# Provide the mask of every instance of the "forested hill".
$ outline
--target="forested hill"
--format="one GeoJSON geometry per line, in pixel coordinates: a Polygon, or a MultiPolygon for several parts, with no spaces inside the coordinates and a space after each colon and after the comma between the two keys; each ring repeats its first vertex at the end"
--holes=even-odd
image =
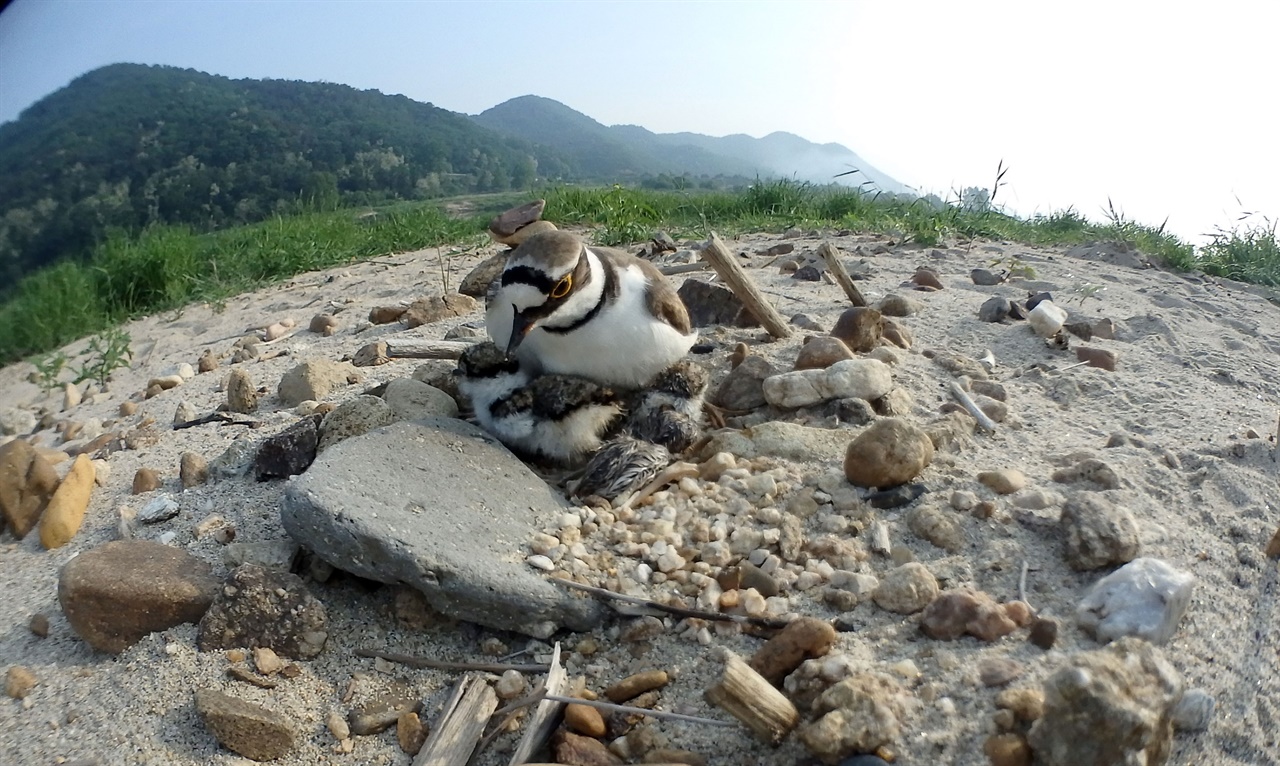
{"type": "Polygon", "coordinates": [[[0,126],[0,284],[65,255],[82,253],[111,226],[132,230],[152,222],[187,223],[201,229],[253,221],[309,203],[321,206],[528,187],[535,179],[575,175],[563,153],[485,129],[464,116],[410,99],[333,84],[270,80],[238,80],[170,67],[118,64],[94,70],[30,107],[16,120],[0,126]]]}

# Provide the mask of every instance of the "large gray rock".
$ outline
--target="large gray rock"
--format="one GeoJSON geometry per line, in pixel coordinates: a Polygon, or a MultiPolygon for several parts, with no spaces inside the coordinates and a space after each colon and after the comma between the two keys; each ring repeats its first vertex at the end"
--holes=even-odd
{"type": "Polygon", "coordinates": [[[471,425],[452,418],[430,418],[416,422],[399,422],[347,440],[326,451],[303,475],[292,480],[282,499],[283,527],[301,544],[337,568],[380,582],[409,584],[421,591],[437,611],[464,620],[546,639],[560,627],[588,631],[605,617],[602,605],[549,583],[523,563],[526,542],[565,507],[548,486],[491,436],[471,425]]]}
{"type": "Polygon", "coordinates": [[[1124,636],[1136,636],[1156,644],[1164,644],[1172,637],[1191,600],[1195,579],[1192,574],[1176,569],[1160,559],[1144,557],[1135,559],[1096,583],[1077,608],[1077,618],[1080,625],[1100,642],[1109,642],[1124,636]]]}

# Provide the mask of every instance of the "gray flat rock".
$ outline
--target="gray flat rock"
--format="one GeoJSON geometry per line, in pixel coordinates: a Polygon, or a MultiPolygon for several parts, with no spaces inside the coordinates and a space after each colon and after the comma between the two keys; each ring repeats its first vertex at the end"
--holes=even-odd
{"type": "Polygon", "coordinates": [[[414,422],[399,422],[346,440],[325,451],[305,473],[291,480],[282,498],[282,525],[298,542],[335,567],[379,582],[408,584],[420,590],[436,610],[460,619],[545,639],[561,627],[585,631],[599,624],[605,613],[602,604],[553,585],[525,564],[526,541],[563,510],[566,504],[516,457],[487,433],[458,419],[436,417],[414,422]]]}

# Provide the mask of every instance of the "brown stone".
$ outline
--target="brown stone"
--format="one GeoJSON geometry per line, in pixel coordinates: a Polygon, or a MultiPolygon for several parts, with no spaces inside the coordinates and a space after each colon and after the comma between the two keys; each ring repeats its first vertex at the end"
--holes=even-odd
{"type": "Polygon", "coordinates": [[[913,343],[913,337],[908,328],[889,317],[883,317],[884,323],[882,333],[882,337],[891,343],[903,349],[910,349],[913,343]]]}
{"type": "Polygon", "coordinates": [[[911,278],[910,281],[918,287],[930,288],[934,290],[942,290],[946,288],[941,281],[938,274],[931,269],[920,267],[911,278]]]}
{"type": "Polygon", "coordinates": [[[1038,617],[1032,622],[1028,641],[1038,647],[1047,651],[1055,645],[1057,639],[1059,628],[1058,622],[1052,618],[1038,617]]]}
{"type": "Polygon", "coordinates": [[[943,593],[925,608],[920,625],[922,631],[931,638],[943,640],[956,640],[967,633],[985,641],[993,641],[1013,631],[1018,627],[1006,614],[1004,609],[985,593],[965,588],[960,588],[943,593]]]}
{"type": "Polygon", "coordinates": [[[510,236],[499,238],[495,238],[500,244],[504,244],[513,248],[520,246],[523,242],[537,234],[556,230],[556,226],[552,222],[544,220],[538,220],[521,227],[510,236]]]}
{"type": "Polygon", "coordinates": [[[113,541],[81,554],[63,566],[58,585],[59,602],[73,630],[94,648],[111,653],[119,653],[150,633],[188,622],[197,622],[208,608],[218,587],[209,565],[180,549],[146,540],[113,541]]]}
{"type": "Polygon", "coordinates": [[[1265,555],[1269,558],[1280,558],[1280,528],[1277,529],[1266,548],[1265,555]]]}
{"type": "Polygon", "coordinates": [[[986,687],[1002,686],[1014,680],[1021,675],[1024,669],[1022,663],[1007,657],[989,657],[979,660],[977,667],[980,681],[986,687]]]}
{"type": "Polygon", "coordinates": [[[42,613],[36,613],[31,618],[28,624],[29,630],[35,635],[40,638],[46,638],[49,634],[49,630],[50,626],[48,617],[42,613]]]}
{"type": "Polygon", "coordinates": [[[1089,347],[1079,346],[1075,348],[1078,361],[1084,362],[1089,366],[1099,368],[1108,371],[1116,370],[1117,356],[1114,351],[1089,347]]]}
{"type": "Polygon", "coordinates": [[[537,199],[527,203],[507,210],[493,217],[488,225],[488,229],[495,239],[502,238],[509,238],[521,229],[539,220],[546,205],[545,199],[537,199]]]}
{"type": "Polygon", "coordinates": [[[206,349],[201,355],[198,360],[197,369],[199,373],[204,373],[212,371],[218,368],[219,362],[217,355],[210,349],[206,349]]]}
{"type": "Polygon", "coordinates": [[[839,361],[854,358],[854,354],[844,342],[837,338],[824,336],[819,336],[811,339],[801,348],[794,366],[795,370],[812,369],[824,369],[839,361]]]}
{"type": "Polygon", "coordinates": [[[309,322],[309,331],[326,336],[331,336],[336,333],[339,327],[339,323],[333,315],[326,313],[316,314],[309,322]]]}
{"type": "Polygon", "coordinates": [[[604,695],[607,699],[615,703],[623,703],[645,692],[663,687],[669,682],[668,674],[662,670],[648,670],[627,677],[605,690],[604,695]]]}
{"type": "Polygon", "coordinates": [[[396,727],[397,741],[402,751],[411,756],[416,755],[421,749],[429,732],[416,712],[410,711],[402,714],[397,718],[396,727]]]}
{"type": "Polygon", "coordinates": [[[853,307],[846,310],[841,314],[831,332],[831,336],[840,340],[852,351],[861,353],[870,351],[878,345],[885,329],[885,322],[880,312],[872,308],[862,307],[853,307]]]}
{"type": "Polygon", "coordinates": [[[195,487],[208,481],[209,475],[209,470],[207,462],[200,454],[192,452],[184,452],[180,459],[180,484],[185,489],[195,487]]]}
{"type": "Polygon", "coordinates": [[[564,716],[565,725],[574,732],[589,737],[600,738],[604,736],[607,728],[603,717],[598,709],[587,705],[571,703],[565,707],[564,716]]]}
{"type": "Polygon", "coordinates": [[[398,321],[403,317],[408,310],[406,306],[379,306],[371,309],[367,319],[373,324],[386,324],[398,321]]]}
{"type": "Polygon", "coordinates": [[[793,621],[758,649],[749,662],[750,667],[775,686],[779,686],[786,677],[806,660],[826,655],[836,641],[837,633],[830,623],[811,617],[802,617],[793,621]]]}
{"type": "Polygon", "coordinates": [[[0,528],[7,528],[19,539],[24,538],[35,526],[51,501],[59,485],[57,473],[51,464],[24,440],[16,439],[0,447],[0,528]]]}
{"type": "Polygon", "coordinates": [[[1044,694],[1041,689],[1032,687],[1021,687],[1003,690],[995,697],[995,703],[998,708],[1011,711],[1020,722],[1027,723],[1033,722],[1042,716],[1044,707],[1044,694]]]}
{"type": "Polygon", "coordinates": [[[1006,733],[990,736],[984,744],[984,753],[990,761],[992,766],[1030,766],[1032,762],[1032,752],[1028,744],[1020,735],[1013,733],[1006,733]]]}
{"type": "Polygon", "coordinates": [[[440,296],[432,296],[414,301],[405,312],[404,321],[409,329],[440,321],[447,318],[464,316],[476,310],[479,305],[475,298],[457,293],[440,296]]]}
{"type": "Polygon", "coordinates": [[[498,279],[505,268],[508,254],[505,250],[491,255],[474,268],[461,282],[458,289],[459,293],[479,299],[485,297],[494,281],[498,279]]]}
{"type": "Polygon", "coordinates": [[[201,619],[197,645],[203,651],[236,647],[270,647],[282,656],[297,659],[309,659],[319,654],[327,639],[327,615],[324,606],[313,596],[299,577],[288,572],[270,570],[255,564],[243,564],[232,572],[217,593],[213,604],[201,619]]]}
{"type": "Polygon", "coordinates": [[[141,494],[152,491],[160,487],[161,481],[159,476],[155,470],[146,467],[142,467],[137,470],[133,479],[132,486],[132,494],[141,494]]]}
{"type": "Polygon", "coordinates": [[[25,666],[13,665],[6,670],[5,687],[5,692],[8,697],[19,700],[25,699],[38,682],[36,676],[25,666]]]}
{"type": "Polygon", "coordinates": [[[230,411],[245,414],[255,411],[258,405],[258,392],[247,372],[240,367],[232,370],[228,380],[226,389],[227,399],[227,405],[230,411]]]}
{"type": "Polygon", "coordinates": [[[929,436],[917,426],[899,418],[885,418],[875,422],[856,437],[848,446],[844,460],[844,471],[847,479],[853,484],[864,487],[888,488],[911,481],[932,462],[934,448],[929,436]]]}
{"type": "Polygon", "coordinates": [[[977,476],[978,481],[998,494],[1012,494],[1024,488],[1027,484],[1027,479],[1023,473],[1015,469],[1005,469],[1001,470],[979,472],[977,476]]]}
{"type": "Polygon", "coordinates": [[[91,495],[95,478],[95,467],[88,455],[81,454],[75,460],[70,471],[54,493],[41,517],[39,525],[41,543],[47,549],[58,548],[70,541],[81,526],[91,495]]]}
{"type": "Polygon", "coordinates": [[[123,401],[119,407],[119,412],[121,415],[126,417],[134,415],[137,411],[138,407],[137,403],[132,401],[123,401]]]}
{"type": "Polygon", "coordinates": [[[567,766],[619,766],[624,762],[613,754],[600,740],[576,734],[560,728],[553,736],[552,743],[555,762],[567,766]]]}
{"type": "Polygon", "coordinates": [[[296,735],[294,729],[280,713],[209,688],[201,688],[195,692],[195,708],[201,719],[220,744],[241,755],[256,761],[268,761],[282,757],[293,749],[296,735]]]}

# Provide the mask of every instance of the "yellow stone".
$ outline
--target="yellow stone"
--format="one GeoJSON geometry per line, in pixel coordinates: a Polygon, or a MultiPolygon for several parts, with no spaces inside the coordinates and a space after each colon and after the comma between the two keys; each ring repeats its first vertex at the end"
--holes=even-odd
{"type": "Polygon", "coordinates": [[[96,472],[91,459],[85,453],[77,457],[68,474],[55,492],[41,519],[39,531],[42,545],[47,549],[59,548],[69,542],[81,526],[94,484],[96,472]]]}

